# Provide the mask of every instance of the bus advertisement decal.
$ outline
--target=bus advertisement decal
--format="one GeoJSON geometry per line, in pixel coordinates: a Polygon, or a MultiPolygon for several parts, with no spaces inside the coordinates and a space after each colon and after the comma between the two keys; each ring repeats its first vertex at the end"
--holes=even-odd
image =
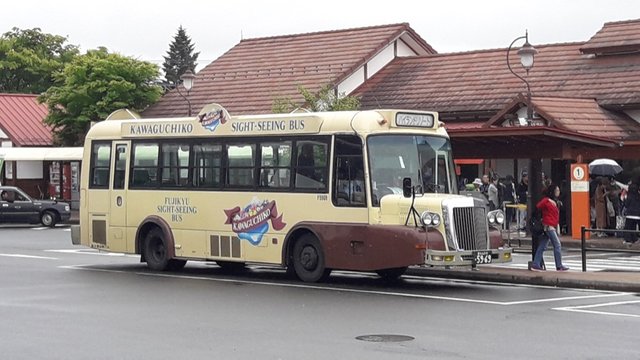
{"type": "Polygon", "coordinates": [[[276,201],[260,200],[254,196],[252,201],[243,208],[237,207],[230,209],[224,211],[227,218],[224,224],[230,224],[234,232],[237,233],[239,238],[249,241],[253,245],[259,245],[263,236],[269,229],[269,220],[274,230],[282,230],[286,225],[282,220],[283,214],[278,214],[276,201]]]}
{"type": "Polygon", "coordinates": [[[219,126],[217,125],[225,124],[227,120],[224,109],[220,108],[215,108],[210,111],[202,113],[197,116],[203,128],[210,130],[212,133],[219,126]]]}

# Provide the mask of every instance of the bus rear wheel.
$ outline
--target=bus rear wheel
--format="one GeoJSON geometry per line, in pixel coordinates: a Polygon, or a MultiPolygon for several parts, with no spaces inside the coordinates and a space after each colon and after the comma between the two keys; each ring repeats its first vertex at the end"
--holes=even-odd
{"type": "Polygon", "coordinates": [[[169,270],[170,259],[168,257],[168,253],[166,243],[163,232],[158,228],[153,228],[146,236],[144,244],[144,258],[146,259],[147,265],[151,270],[160,271],[169,270]]]}
{"type": "Polygon", "coordinates": [[[326,268],[324,254],[319,241],[316,237],[310,234],[305,234],[298,239],[294,245],[293,250],[293,266],[296,276],[301,280],[305,282],[316,282],[325,279],[329,276],[331,270],[326,268]]]}

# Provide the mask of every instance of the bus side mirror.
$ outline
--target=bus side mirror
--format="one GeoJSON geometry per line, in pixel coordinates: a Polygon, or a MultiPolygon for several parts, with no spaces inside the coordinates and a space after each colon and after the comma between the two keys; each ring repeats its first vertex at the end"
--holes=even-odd
{"type": "Polygon", "coordinates": [[[402,185],[403,195],[406,199],[407,198],[412,196],[412,182],[410,177],[404,177],[402,182],[403,186],[402,185]]]}

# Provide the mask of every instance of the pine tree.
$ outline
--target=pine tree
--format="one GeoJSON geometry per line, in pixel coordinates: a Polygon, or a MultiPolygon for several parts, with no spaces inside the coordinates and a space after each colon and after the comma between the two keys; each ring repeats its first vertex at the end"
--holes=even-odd
{"type": "Polygon", "coordinates": [[[173,87],[179,82],[180,76],[188,70],[190,70],[195,73],[196,62],[200,52],[194,53],[194,44],[191,43],[190,37],[188,37],[184,28],[180,26],[167,52],[167,56],[164,57],[163,69],[165,73],[165,78],[168,84],[173,87]]]}

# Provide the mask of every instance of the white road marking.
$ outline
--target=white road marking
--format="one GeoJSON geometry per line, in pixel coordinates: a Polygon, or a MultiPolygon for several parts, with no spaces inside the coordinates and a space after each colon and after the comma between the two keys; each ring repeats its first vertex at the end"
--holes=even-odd
{"type": "MultiPolygon", "coordinates": [[[[547,299],[539,299],[519,301],[512,301],[508,302],[443,296],[417,294],[386,291],[326,287],[317,285],[264,282],[248,280],[219,278],[185,275],[167,274],[117,270],[91,268],[90,265],[72,265],[68,266],[59,266],[59,268],[76,270],[106,272],[109,273],[129,273],[142,276],[160,277],[195,280],[225,283],[235,283],[265,286],[308,289],[337,292],[357,293],[410,298],[414,298],[438,300],[506,306],[570,300],[588,299],[605,297],[626,296],[631,293],[609,293],[594,295],[563,297],[547,299]]],[[[423,282],[426,278],[420,278],[423,282]]]]}
{"type": "Polygon", "coordinates": [[[48,252],[67,253],[87,255],[105,256],[124,257],[130,257],[139,258],[141,255],[127,254],[115,252],[102,252],[97,250],[91,249],[50,249],[42,251],[48,252]]]}
{"type": "Polygon", "coordinates": [[[612,312],[591,310],[586,310],[599,307],[612,306],[634,304],[640,303],[640,300],[635,300],[633,301],[629,301],[615,302],[598,304],[575,306],[563,307],[557,308],[553,308],[553,310],[575,312],[585,313],[598,315],[615,316],[627,317],[636,318],[640,318],[640,315],[636,314],[628,314],[616,312],[612,312]]]}
{"type": "Polygon", "coordinates": [[[16,254],[8,254],[4,253],[6,254],[0,254],[0,256],[6,257],[25,258],[37,259],[54,260],[58,260],[58,258],[49,257],[37,256],[32,255],[16,254]]]}

